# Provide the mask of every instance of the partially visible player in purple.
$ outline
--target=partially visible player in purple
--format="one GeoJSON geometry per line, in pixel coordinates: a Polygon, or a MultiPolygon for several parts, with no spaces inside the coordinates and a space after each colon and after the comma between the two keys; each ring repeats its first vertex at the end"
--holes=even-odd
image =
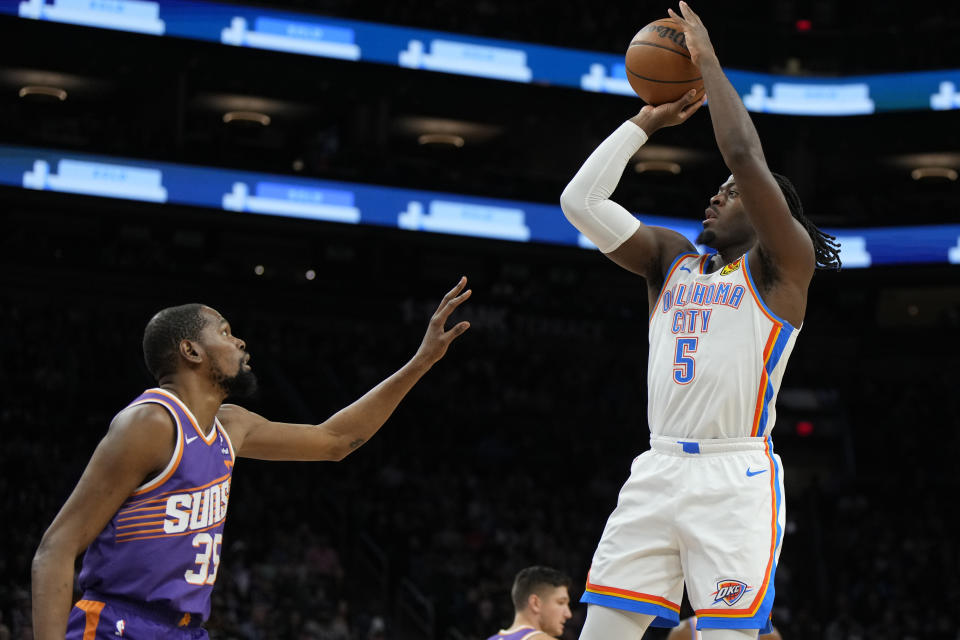
{"type": "Polygon", "coordinates": [[[409,362],[353,403],[317,426],[273,422],[236,405],[223,405],[224,399],[248,397],[257,387],[244,341],[232,334],[229,323],[213,308],[195,304],[163,309],[150,320],[143,335],[144,361],[159,386],[144,392],[115,417],[74,490],[46,532],[33,560],[33,620],[36,639],[103,640],[126,636],[140,639],[207,638],[201,624],[209,617],[211,592],[217,575],[235,456],[269,460],[341,460],[375,434],[421,377],[444,356],[450,344],[470,327],[466,321],[444,329],[450,314],[471,295],[464,277],[445,295],[431,319],[421,345],[409,362]],[[78,582],[84,594],[71,610],[75,559],[86,550],[78,582]]]}
{"type": "Polygon", "coordinates": [[[531,566],[518,572],[511,589],[511,596],[515,610],[515,616],[511,626],[490,637],[486,640],[545,640],[549,638],[559,638],[563,633],[565,624],[572,616],[569,606],[570,600],[568,589],[571,579],[555,569],[542,566],[531,566]]]}

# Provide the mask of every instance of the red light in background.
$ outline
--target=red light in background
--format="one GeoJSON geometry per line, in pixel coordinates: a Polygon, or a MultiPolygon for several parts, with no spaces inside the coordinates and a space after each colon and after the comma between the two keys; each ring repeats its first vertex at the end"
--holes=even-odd
{"type": "Polygon", "coordinates": [[[796,424],[796,431],[797,435],[803,437],[807,437],[813,434],[814,430],[814,426],[812,422],[808,421],[798,421],[796,424]]]}
{"type": "Polygon", "coordinates": [[[798,19],[795,23],[795,27],[798,32],[809,32],[812,28],[812,21],[808,19],[798,19]]]}

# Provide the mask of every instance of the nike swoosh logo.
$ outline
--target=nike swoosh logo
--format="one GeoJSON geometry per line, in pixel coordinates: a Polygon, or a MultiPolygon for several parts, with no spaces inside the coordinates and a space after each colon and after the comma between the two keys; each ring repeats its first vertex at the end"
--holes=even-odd
{"type": "Polygon", "coordinates": [[[684,266],[682,266],[681,265],[680,270],[690,272],[692,273],[690,269],[684,266]]]}
{"type": "Polygon", "coordinates": [[[190,443],[195,440],[200,436],[195,436],[191,437],[187,437],[185,438],[186,444],[190,444],[190,443]]]}
{"type": "Polygon", "coordinates": [[[766,472],[767,470],[768,469],[764,469],[757,471],[752,471],[749,467],[746,471],[746,476],[748,477],[752,477],[766,472]]]}

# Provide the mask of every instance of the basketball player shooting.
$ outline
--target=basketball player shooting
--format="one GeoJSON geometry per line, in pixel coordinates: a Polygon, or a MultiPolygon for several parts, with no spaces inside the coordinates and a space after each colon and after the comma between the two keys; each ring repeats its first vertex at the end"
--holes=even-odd
{"type": "Polygon", "coordinates": [[[701,19],[682,1],[679,15],[669,12],[682,28],[689,54],[702,75],[717,144],[731,175],[708,202],[698,242],[716,250],[715,254],[699,255],[690,241],[672,230],[645,226],[609,198],[630,158],[658,129],[683,123],[703,105],[693,89],[676,102],[646,107],[610,135],[592,154],[560,196],[564,215],[614,263],[646,279],[649,306],[648,417],[652,448],[636,458],[596,549],[582,601],[590,605],[580,640],[638,639],[649,626],[675,627],[685,583],[704,640],[745,640],[769,629],[775,577],[785,519],[782,466],[769,437],[775,422],[775,400],[787,361],[804,318],[808,288],[816,268],[839,268],[838,245],[806,219],[791,182],[768,169],[756,130],[736,91],[725,77],[701,19]]]}
{"type": "Polygon", "coordinates": [[[201,625],[209,616],[211,594],[220,562],[223,533],[235,457],[269,460],[341,460],[375,434],[421,377],[444,356],[451,342],[470,328],[466,321],[445,330],[446,319],[472,294],[464,278],[442,299],[413,358],[366,394],[317,426],[272,422],[237,405],[221,405],[227,397],[241,398],[252,393],[256,383],[244,341],[233,335],[228,322],[213,309],[196,303],[162,310],[150,320],[143,335],[144,361],[159,386],[144,392],[115,417],[70,497],[45,533],[33,561],[33,620],[36,639],[101,640],[123,636],[147,640],[208,638],[201,625]],[[86,549],[78,582],[84,594],[71,610],[75,558],[86,549]]]}

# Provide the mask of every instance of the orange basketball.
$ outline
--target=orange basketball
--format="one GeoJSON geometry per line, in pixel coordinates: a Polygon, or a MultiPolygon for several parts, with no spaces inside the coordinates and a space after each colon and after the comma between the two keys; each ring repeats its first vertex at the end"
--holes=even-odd
{"type": "Polygon", "coordinates": [[[685,42],[684,34],[678,22],[671,18],[664,18],[648,24],[635,35],[628,48],[625,59],[627,75],[630,84],[639,97],[649,104],[658,105],[677,100],[691,89],[703,90],[703,83],[699,70],[693,63],[685,42]]]}

